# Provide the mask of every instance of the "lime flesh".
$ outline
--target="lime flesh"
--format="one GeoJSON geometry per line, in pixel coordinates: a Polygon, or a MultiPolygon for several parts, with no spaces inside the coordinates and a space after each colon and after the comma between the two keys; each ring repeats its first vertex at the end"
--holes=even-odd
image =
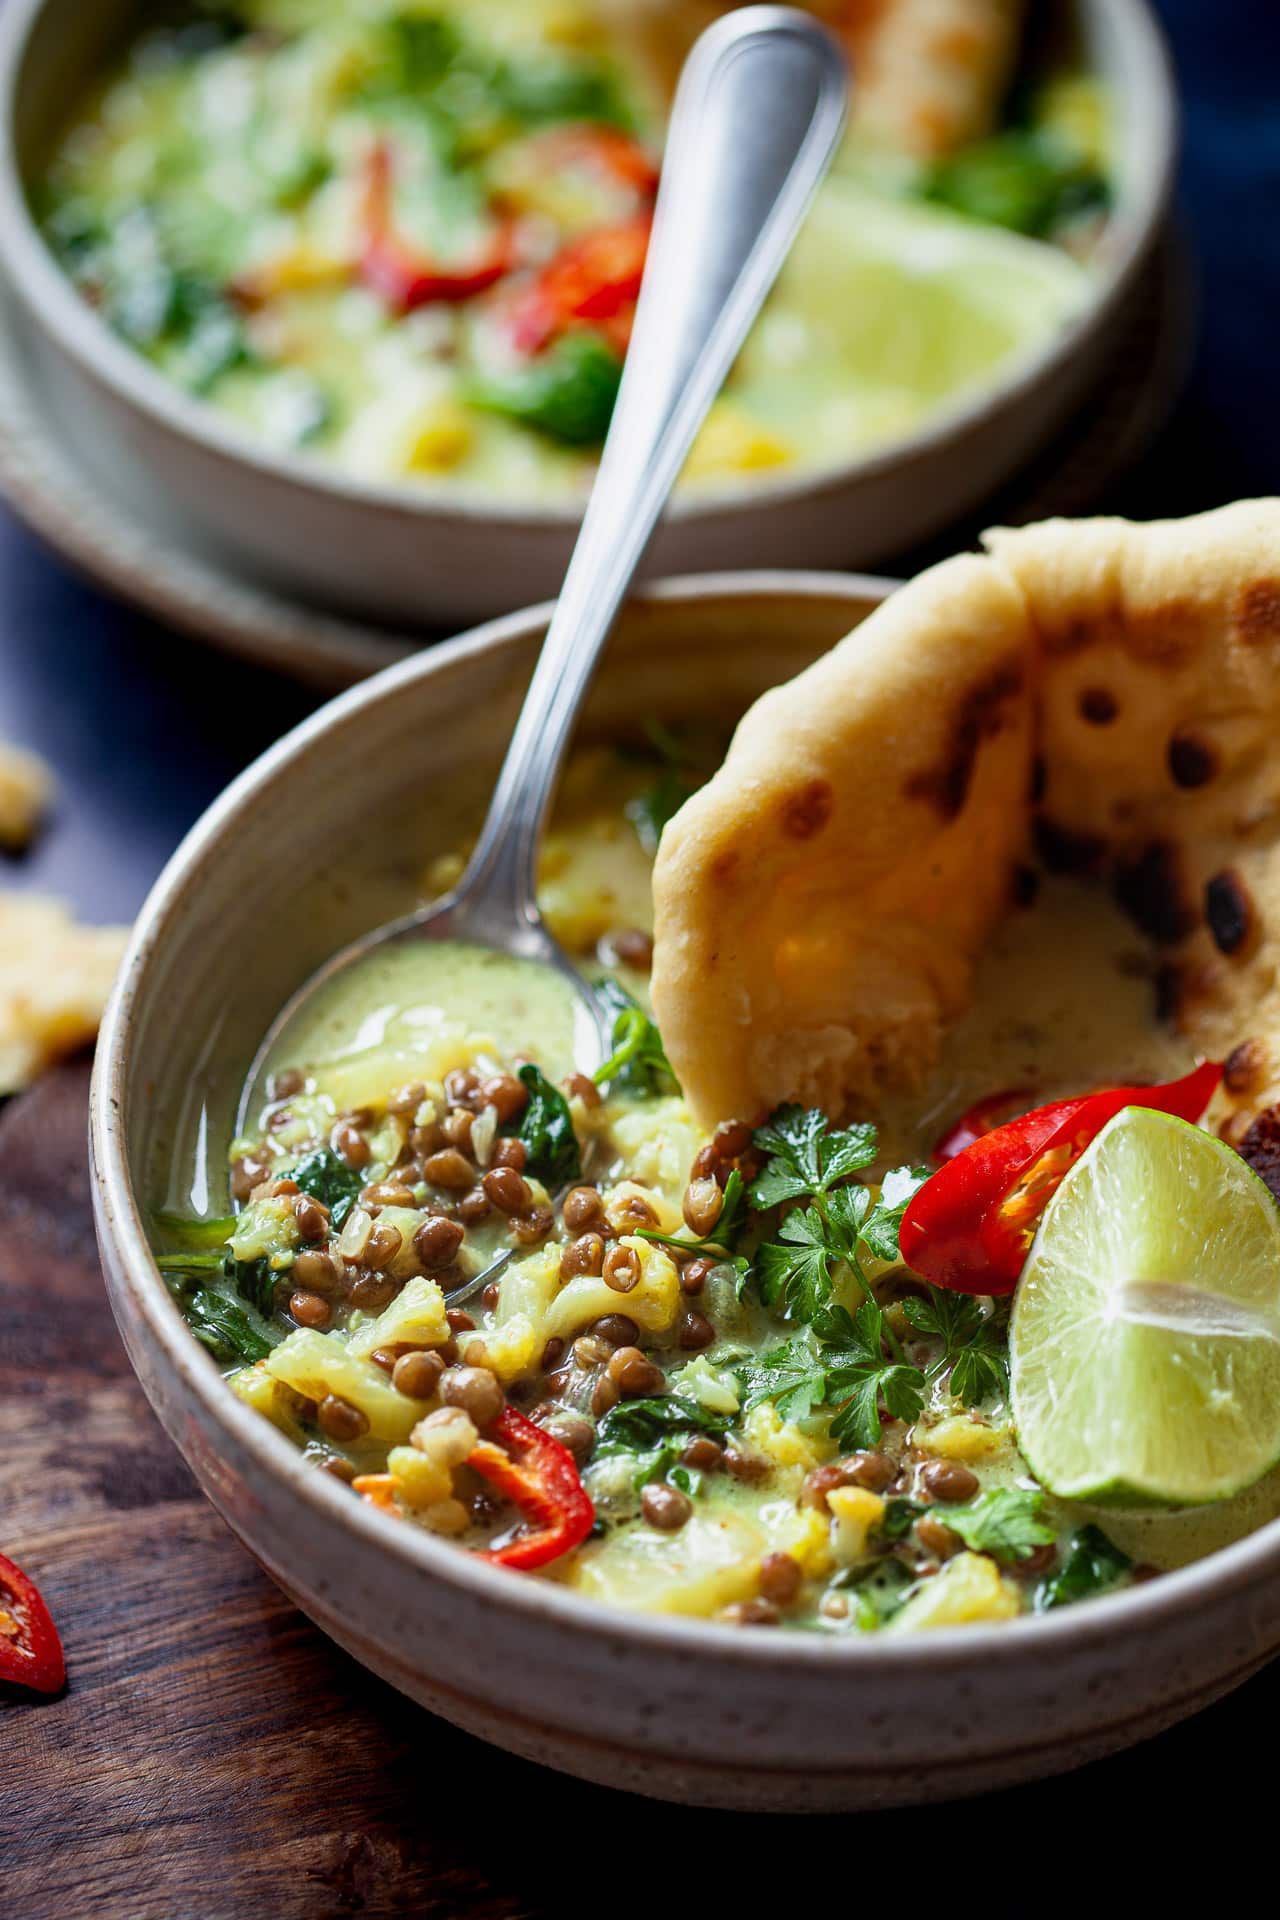
{"type": "Polygon", "coordinates": [[[1111,1120],[1063,1182],[1046,1211],[1019,1285],[1011,1326],[1012,1399],[1021,1449],[1042,1484],[1058,1496],[1119,1506],[1191,1506],[1226,1499],[1253,1483],[1280,1459],[1280,1211],[1268,1190],[1238,1155],[1207,1132],[1166,1114],[1130,1107],[1111,1120]]]}

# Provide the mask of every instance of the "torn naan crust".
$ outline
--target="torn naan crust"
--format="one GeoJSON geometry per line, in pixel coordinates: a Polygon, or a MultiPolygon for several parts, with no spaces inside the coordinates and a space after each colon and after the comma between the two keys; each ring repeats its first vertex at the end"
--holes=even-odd
{"type": "MultiPolygon", "coordinates": [[[[811,0],[805,9],[823,20],[848,47],[854,72],[849,124],[877,141],[921,159],[935,158],[994,130],[1020,45],[1025,0],[811,0]]],[[[670,95],[694,40],[716,17],[733,9],[712,0],[604,0],[603,15],[664,94],[670,95]]]]}
{"type": "Polygon", "coordinates": [[[1237,1103],[1245,1116],[1276,1096],[1280,1078],[1280,755],[1271,748],[1280,720],[1280,501],[1247,502],[1177,523],[1059,522],[986,536],[987,554],[944,562],[899,591],[830,654],[755,705],[738,728],[723,768],[667,826],[655,870],[654,1006],[670,1057],[699,1118],[756,1117],[786,1098],[874,1115],[881,1093],[920,1085],[935,1060],[944,1025],[968,1002],[976,954],[1010,897],[1016,868],[1034,843],[1045,864],[1097,873],[1165,956],[1178,990],[1178,1017],[1194,1049],[1221,1059],[1236,1051],[1237,1103]]]}

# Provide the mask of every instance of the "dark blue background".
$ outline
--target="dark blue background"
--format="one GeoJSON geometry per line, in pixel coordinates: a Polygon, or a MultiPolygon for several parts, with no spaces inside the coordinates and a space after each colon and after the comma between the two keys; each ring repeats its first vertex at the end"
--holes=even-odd
{"type": "MultiPolygon", "coordinates": [[[[0,882],[65,891],[90,919],[129,918],[184,829],[241,765],[313,704],[308,695],[157,628],[72,577],[0,509],[0,735],[38,747],[58,771],[64,797],[52,830],[27,860],[0,867],[0,882]]],[[[1156,449],[1101,504],[1142,516],[1184,512],[1280,488],[1275,359],[1280,320],[1280,0],[1161,0],[1186,102],[1182,201],[1199,262],[1203,302],[1199,351],[1188,391],[1156,449]]],[[[1105,1887],[1158,1873],[1176,1820],[1188,1818],[1190,1850],[1221,1860],[1272,1793],[1272,1742],[1259,1737],[1280,1697],[1275,1667],[1231,1700],[1155,1744],[1062,1783],[1024,1790],[1004,1802],[1010,1822],[1042,1857],[1037,1871],[1020,1844],[1018,1869],[990,1843],[969,1845],[974,1815],[961,1809],[919,1817],[921,1845],[902,1858],[904,1897],[918,1875],[949,1902],[977,1897],[995,1911],[1055,1910],[1053,1895],[1092,1904],[1105,1887]],[[1148,1810],[1159,1795],[1167,1814],[1154,1828],[1148,1810]],[[929,1834],[942,1846],[931,1870],[929,1834]],[[1130,1869],[1118,1874],[1117,1842],[1130,1869]]],[[[838,1868],[854,1899],[867,1844],[865,1827],[857,1849],[838,1868]]],[[[798,1887],[827,1887],[797,1860],[798,1887]]],[[[899,1849],[906,1835],[900,1818],[885,1826],[899,1849]]]]}

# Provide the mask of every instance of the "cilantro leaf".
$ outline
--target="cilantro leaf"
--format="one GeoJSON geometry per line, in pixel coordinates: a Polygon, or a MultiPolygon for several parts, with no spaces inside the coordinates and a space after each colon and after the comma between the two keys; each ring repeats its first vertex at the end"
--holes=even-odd
{"type": "Polygon", "coordinates": [[[900,1257],[899,1234],[903,1216],[912,1198],[930,1176],[929,1168],[904,1166],[888,1170],[884,1177],[879,1198],[869,1214],[860,1235],[874,1256],[889,1263],[896,1263],[900,1257]]]}
{"type": "Polygon", "coordinates": [[[796,1320],[811,1321],[830,1298],[832,1248],[829,1244],[827,1227],[815,1209],[794,1210],[779,1228],[781,1244],[768,1242],[758,1250],[756,1265],[760,1295],[766,1306],[782,1305],[796,1320]]]}
{"type": "Polygon", "coordinates": [[[1026,1559],[1040,1546],[1054,1543],[1056,1531],[1040,1518],[1044,1496],[1041,1492],[1012,1488],[1002,1488],[981,1495],[966,1506],[947,1507],[944,1523],[958,1534],[973,1551],[987,1554],[999,1560],[1014,1561],[1026,1559]]]}
{"type": "Polygon", "coordinates": [[[977,1298],[930,1287],[927,1299],[913,1298],[903,1301],[903,1312],[915,1330],[939,1339],[944,1350],[939,1370],[950,1368],[949,1391],[967,1405],[977,1405],[1008,1392],[1008,1364],[1004,1322],[994,1314],[986,1313],[977,1298]]]}
{"type": "Polygon", "coordinates": [[[548,1081],[536,1065],[528,1064],[519,1069],[519,1077],[529,1092],[529,1100],[518,1120],[507,1123],[502,1132],[519,1138],[526,1147],[526,1165],[553,1193],[581,1177],[581,1156],[567,1101],[562,1093],[548,1081]]]}
{"type": "Polygon", "coordinates": [[[595,984],[596,995],[613,1015],[611,1035],[613,1052],[592,1076],[597,1084],[611,1083],[615,1090],[624,1089],[641,1098],[680,1092],[679,1087],[666,1056],[657,1026],[632,997],[616,982],[606,977],[595,984]]]}
{"type": "Polygon", "coordinates": [[[806,1418],[825,1401],[827,1390],[826,1370],[812,1344],[802,1337],[770,1349],[738,1367],[736,1373],[743,1394],[742,1407],[746,1413],[765,1401],[772,1401],[782,1418],[799,1421],[806,1418]]]}
{"type": "Polygon", "coordinates": [[[777,1108],[765,1126],[754,1131],[754,1145],[771,1158],[752,1189],[752,1205],[761,1212],[792,1199],[825,1195],[833,1184],[875,1160],[877,1131],[865,1124],[832,1133],[828,1117],[818,1109],[805,1109],[794,1103],[777,1108]]]}
{"type": "Polygon", "coordinates": [[[882,1436],[881,1398],[890,1416],[904,1420],[914,1419],[923,1405],[925,1381],[920,1370],[905,1363],[877,1302],[868,1299],[852,1317],[842,1308],[827,1309],[821,1324],[841,1336],[842,1347],[826,1357],[830,1398],[839,1402],[830,1432],[837,1442],[863,1448],[877,1447],[882,1436]],[[884,1345],[889,1344],[891,1357],[885,1358],[884,1345]]]}
{"type": "MultiPolygon", "coordinates": [[[[738,1233],[744,1223],[745,1207],[745,1186],[739,1171],[735,1167],[729,1175],[724,1188],[720,1214],[713,1228],[701,1236],[667,1234],[657,1229],[636,1228],[636,1235],[652,1242],[673,1247],[686,1254],[703,1250],[719,1253],[731,1258],[738,1233]]],[[[732,1261],[739,1269],[740,1281],[745,1279],[750,1263],[743,1259],[732,1261]]]]}
{"type": "Polygon", "coordinates": [[[362,1174],[350,1168],[332,1149],[325,1147],[306,1156],[289,1174],[301,1190],[328,1207],[332,1226],[335,1232],[340,1230],[356,1202],[364,1183],[362,1174]]]}
{"type": "Polygon", "coordinates": [[[1035,1611],[1043,1611],[1081,1600],[1106,1591],[1122,1580],[1132,1564],[1130,1558],[1097,1527],[1089,1524],[1072,1536],[1066,1559],[1062,1567],[1041,1585],[1035,1596],[1035,1611]]]}

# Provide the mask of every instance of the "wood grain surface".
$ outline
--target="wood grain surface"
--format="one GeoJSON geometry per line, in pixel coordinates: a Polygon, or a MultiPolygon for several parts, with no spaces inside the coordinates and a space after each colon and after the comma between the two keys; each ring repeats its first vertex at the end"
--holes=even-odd
{"type": "Polygon", "coordinates": [[[397,1696],[326,1641],[267,1580],[203,1499],[135,1384],[105,1301],[92,1232],[85,1147],[86,1067],[64,1067],[0,1113],[0,1544],[40,1583],[64,1635],[70,1678],[65,1696],[46,1703],[0,1688],[0,1915],[18,1920],[118,1916],[125,1920],[321,1920],[340,1915],[423,1915],[425,1920],[582,1914],[692,1916],[901,1911],[920,1862],[934,1887],[981,1893],[982,1915],[1066,1911],[1044,1903],[1045,1874],[1064,1834],[1086,1847],[1091,1861],[1076,1896],[1093,1904],[1101,1847],[1112,1892],[1125,1885],[1126,1860],[1151,1895],[1162,1871],[1160,1829],[1143,1819],[1145,1808],[1193,1806],[1197,1833],[1241,1836],[1274,1794],[1270,1710],[1280,1704],[1274,1666],[1227,1702],[1147,1747],[1069,1778],[974,1802],[878,1816],[767,1821],[651,1804],[555,1776],[481,1746],[397,1696]],[[812,1903],[838,1874],[850,1901],[812,1903]]]}

